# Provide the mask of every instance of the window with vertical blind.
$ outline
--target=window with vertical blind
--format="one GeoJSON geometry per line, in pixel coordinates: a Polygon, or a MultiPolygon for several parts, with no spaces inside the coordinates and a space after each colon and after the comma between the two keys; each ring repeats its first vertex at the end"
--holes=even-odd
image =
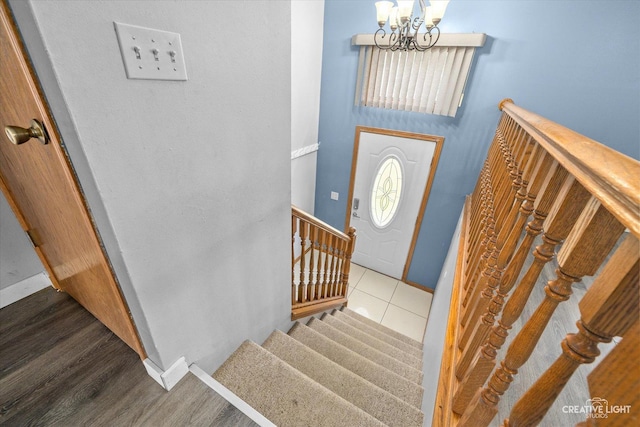
{"type": "Polygon", "coordinates": [[[425,51],[394,51],[380,49],[373,44],[373,35],[355,35],[351,44],[360,45],[360,51],[355,100],[355,105],[425,113],[454,117],[463,99],[465,86],[470,70],[475,48],[483,45],[486,38],[486,34],[442,34],[437,46],[425,51]]]}

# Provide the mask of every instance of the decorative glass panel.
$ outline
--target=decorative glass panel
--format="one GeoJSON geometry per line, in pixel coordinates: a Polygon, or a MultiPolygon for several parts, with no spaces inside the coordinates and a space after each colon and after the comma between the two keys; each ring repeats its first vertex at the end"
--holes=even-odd
{"type": "Polygon", "coordinates": [[[403,177],[402,167],[398,158],[394,156],[389,156],[379,165],[374,177],[370,200],[371,200],[370,213],[374,225],[379,228],[383,228],[390,224],[394,217],[399,206],[402,191],[403,177]]]}

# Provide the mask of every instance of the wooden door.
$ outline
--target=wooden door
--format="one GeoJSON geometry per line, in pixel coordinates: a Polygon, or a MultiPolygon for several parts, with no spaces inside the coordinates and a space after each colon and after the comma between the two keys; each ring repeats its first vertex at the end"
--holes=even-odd
{"type": "Polygon", "coordinates": [[[49,111],[42,96],[34,73],[31,69],[6,2],[0,6],[1,17],[0,46],[0,124],[4,130],[7,125],[29,128],[32,119],[36,119],[43,123],[50,140],[46,145],[34,138],[20,145],[14,145],[4,133],[0,137],[0,186],[20,223],[33,241],[36,252],[49,272],[54,287],[69,294],[139,354],[142,359],[145,353],[126,305],[91,221],[85,202],[49,111]]]}
{"type": "Polygon", "coordinates": [[[350,201],[347,212],[347,225],[356,228],[358,237],[352,258],[352,262],[397,279],[406,280],[409,265],[441,149],[443,138],[439,137],[373,128],[357,127],[356,132],[350,189],[350,201]]]}

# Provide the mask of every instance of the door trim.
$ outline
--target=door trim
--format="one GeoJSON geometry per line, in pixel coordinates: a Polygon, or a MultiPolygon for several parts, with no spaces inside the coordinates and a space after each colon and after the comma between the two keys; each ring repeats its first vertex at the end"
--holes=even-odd
{"type": "Polygon", "coordinates": [[[360,139],[360,134],[364,132],[424,141],[434,142],[436,145],[431,162],[430,170],[425,187],[415,224],[413,233],[407,257],[403,270],[401,280],[408,284],[422,289],[424,287],[415,283],[407,282],[406,278],[410,267],[426,207],[445,138],[441,136],[438,136],[378,128],[362,126],[356,126],[348,196],[345,223],[345,230],[348,230],[350,226],[352,205],[360,139]]]}

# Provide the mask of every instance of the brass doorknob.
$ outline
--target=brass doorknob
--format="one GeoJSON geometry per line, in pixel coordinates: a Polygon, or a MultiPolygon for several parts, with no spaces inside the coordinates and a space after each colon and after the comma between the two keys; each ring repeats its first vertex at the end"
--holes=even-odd
{"type": "Polygon", "coordinates": [[[22,144],[28,141],[32,138],[38,138],[43,145],[49,143],[49,138],[43,124],[39,121],[35,119],[31,119],[31,127],[27,129],[16,126],[5,126],[5,132],[8,138],[13,144],[18,145],[22,144]]]}

